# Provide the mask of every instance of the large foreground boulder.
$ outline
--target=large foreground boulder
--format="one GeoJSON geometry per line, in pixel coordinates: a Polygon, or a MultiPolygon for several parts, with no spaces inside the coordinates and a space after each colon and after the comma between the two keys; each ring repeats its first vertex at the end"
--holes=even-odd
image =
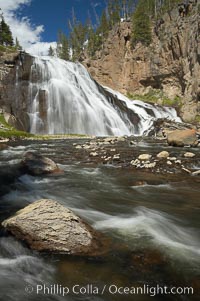
{"type": "Polygon", "coordinates": [[[95,230],[70,210],[53,200],[47,199],[41,199],[29,205],[16,213],[13,217],[9,218],[2,223],[3,227],[13,234],[17,238],[26,242],[32,250],[56,253],[61,253],[75,255],[95,256],[103,254],[105,250],[104,246],[106,241],[102,239],[102,235],[95,230]]]}
{"type": "Polygon", "coordinates": [[[167,134],[167,141],[169,145],[174,146],[182,147],[185,146],[197,146],[198,144],[197,136],[196,134],[196,130],[194,129],[189,129],[185,130],[175,130],[167,134]]]}
{"type": "Polygon", "coordinates": [[[35,176],[44,174],[48,174],[62,172],[54,161],[35,152],[26,152],[23,157],[21,164],[22,164],[22,168],[28,173],[35,176]]]}

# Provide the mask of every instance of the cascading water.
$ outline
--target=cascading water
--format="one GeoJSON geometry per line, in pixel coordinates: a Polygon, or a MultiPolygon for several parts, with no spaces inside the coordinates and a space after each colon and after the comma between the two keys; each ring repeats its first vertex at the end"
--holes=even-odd
{"type": "Polygon", "coordinates": [[[79,63],[67,62],[57,58],[43,57],[35,57],[31,72],[31,78],[29,87],[30,105],[30,109],[29,113],[30,119],[30,132],[35,133],[60,134],[66,133],[75,134],[89,134],[101,136],[110,135],[141,135],[148,131],[152,126],[155,119],[160,118],[165,118],[180,121],[174,109],[155,106],[134,100],[130,100],[124,96],[110,89],[99,86],[90,76],[86,69],[79,63]],[[113,103],[106,95],[107,92],[120,102],[120,107],[113,103]],[[135,122],[130,118],[129,114],[135,114],[137,122],[135,122]],[[101,88],[105,93],[101,93],[101,88]],[[126,108],[122,111],[121,107],[126,108]]]}

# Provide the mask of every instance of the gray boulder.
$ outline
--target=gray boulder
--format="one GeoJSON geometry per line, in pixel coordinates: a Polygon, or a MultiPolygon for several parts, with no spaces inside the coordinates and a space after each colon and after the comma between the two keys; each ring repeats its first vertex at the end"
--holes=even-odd
{"type": "Polygon", "coordinates": [[[41,199],[29,205],[16,213],[13,217],[9,218],[2,223],[3,227],[13,234],[18,239],[26,242],[30,248],[34,250],[56,253],[61,253],[75,255],[95,256],[103,254],[105,251],[104,245],[106,240],[102,240],[102,236],[89,225],[71,211],[57,202],[49,199],[41,199]]]}
{"type": "Polygon", "coordinates": [[[26,152],[24,155],[21,163],[22,167],[25,171],[26,172],[32,175],[38,175],[56,173],[61,172],[61,171],[55,162],[52,160],[37,153],[33,152],[26,152]]]}

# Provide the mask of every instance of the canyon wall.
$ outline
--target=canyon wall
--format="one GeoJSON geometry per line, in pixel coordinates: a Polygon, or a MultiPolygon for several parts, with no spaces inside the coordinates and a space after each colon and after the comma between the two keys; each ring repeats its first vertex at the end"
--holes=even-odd
{"type": "Polygon", "coordinates": [[[160,89],[166,97],[173,99],[177,97],[182,99],[181,114],[185,121],[193,121],[200,113],[200,13],[200,1],[193,0],[188,13],[185,17],[179,13],[178,6],[171,11],[167,13],[159,20],[153,24],[152,31],[152,42],[150,46],[146,47],[141,44],[137,44],[133,50],[131,46],[131,40],[132,22],[122,22],[111,31],[107,40],[104,44],[101,50],[97,52],[95,58],[90,58],[86,57],[83,62],[93,77],[102,84],[108,86],[125,94],[146,94],[153,89],[160,89]]]}
{"type": "Polygon", "coordinates": [[[6,51],[0,55],[0,112],[3,112],[6,120],[9,124],[15,127],[20,130],[29,131],[29,122],[28,109],[30,105],[29,92],[29,83],[31,74],[30,72],[33,61],[33,58],[29,55],[22,52],[12,52],[6,51]]]}

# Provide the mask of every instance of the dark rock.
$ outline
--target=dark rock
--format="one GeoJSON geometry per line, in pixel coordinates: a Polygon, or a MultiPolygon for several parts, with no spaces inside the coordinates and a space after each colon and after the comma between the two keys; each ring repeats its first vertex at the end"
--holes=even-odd
{"type": "Polygon", "coordinates": [[[61,171],[55,162],[50,159],[39,154],[34,152],[26,152],[21,163],[22,165],[22,167],[25,171],[26,172],[32,175],[39,175],[46,174],[57,173],[61,172],[61,171]]]}
{"type": "Polygon", "coordinates": [[[3,227],[6,229],[19,239],[25,241],[29,246],[33,250],[74,255],[97,256],[103,254],[105,250],[104,244],[101,240],[102,236],[89,225],[71,211],[55,201],[47,199],[42,199],[31,204],[16,213],[13,217],[9,218],[2,223],[3,227]]]}
{"type": "Polygon", "coordinates": [[[132,253],[131,260],[131,265],[135,267],[135,268],[139,268],[142,271],[149,271],[153,269],[163,268],[163,267],[167,266],[167,261],[163,254],[158,250],[145,250],[141,252],[137,251],[132,253]]]}
{"type": "Polygon", "coordinates": [[[0,143],[0,151],[3,150],[7,149],[8,147],[9,146],[3,143],[0,143]]]}
{"type": "Polygon", "coordinates": [[[131,185],[134,186],[143,186],[147,185],[147,182],[142,180],[139,180],[135,182],[131,185]]]}

